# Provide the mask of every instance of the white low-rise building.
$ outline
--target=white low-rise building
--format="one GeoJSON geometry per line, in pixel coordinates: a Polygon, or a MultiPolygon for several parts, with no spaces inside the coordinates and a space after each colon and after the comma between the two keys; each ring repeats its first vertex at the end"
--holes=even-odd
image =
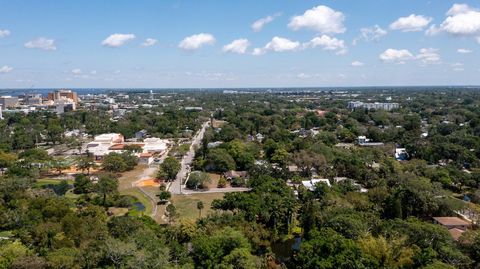
{"type": "Polygon", "coordinates": [[[125,146],[132,145],[138,146],[142,149],[136,154],[139,158],[143,158],[142,162],[151,163],[152,158],[153,154],[163,154],[167,150],[168,146],[168,140],[164,140],[159,138],[146,138],[142,143],[137,143],[125,142],[123,135],[116,133],[110,133],[108,134],[102,134],[94,137],[94,141],[87,144],[86,149],[90,153],[94,155],[97,160],[101,160],[103,156],[107,155],[113,152],[120,153],[124,152],[125,146]]]}
{"type": "Polygon", "coordinates": [[[107,134],[102,134],[94,137],[94,141],[92,142],[103,143],[109,143],[110,145],[124,142],[124,136],[118,133],[109,133],[107,134]]]}
{"type": "Polygon", "coordinates": [[[167,150],[168,146],[167,140],[165,140],[158,138],[147,138],[143,140],[144,145],[143,150],[144,152],[153,153],[162,153],[167,150]]]}
{"type": "Polygon", "coordinates": [[[94,155],[97,160],[101,159],[103,156],[107,155],[111,152],[110,148],[114,145],[116,144],[120,144],[124,142],[124,136],[118,133],[109,133],[107,134],[103,134],[96,136],[95,136],[93,141],[87,144],[87,148],[86,149],[90,153],[94,155]]]}
{"type": "Polygon", "coordinates": [[[302,181],[302,185],[308,189],[308,190],[313,191],[315,190],[315,185],[318,183],[323,183],[327,185],[328,187],[332,187],[331,186],[329,179],[314,178],[310,179],[312,180],[302,181]]]}

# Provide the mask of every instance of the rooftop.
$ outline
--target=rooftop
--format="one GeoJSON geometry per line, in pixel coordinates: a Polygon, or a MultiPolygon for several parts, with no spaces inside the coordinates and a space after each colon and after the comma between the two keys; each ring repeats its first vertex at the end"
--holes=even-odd
{"type": "Polygon", "coordinates": [[[457,217],[434,217],[432,218],[440,224],[446,226],[455,226],[470,225],[470,222],[467,221],[457,217]]]}
{"type": "Polygon", "coordinates": [[[453,229],[449,229],[449,232],[454,240],[457,241],[458,241],[458,239],[462,236],[465,231],[457,228],[451,228],[453,229]]]}

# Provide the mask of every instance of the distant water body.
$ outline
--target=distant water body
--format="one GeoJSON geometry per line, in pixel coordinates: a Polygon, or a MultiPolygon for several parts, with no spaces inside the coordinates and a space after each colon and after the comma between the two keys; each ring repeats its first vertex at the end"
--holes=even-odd
{"type": "MultiPolygon", "coordinates": [[[[423,90],[427,91],[432,90],[480,90],[480,86],[407,86],[403,87],[397,86],[377,86],[373,87],[289,87],[283,88],[279,87],[265,88],[120,88],[116,89],[112,88],[71,88],[71,90],[76,91],[79,95],[96,94],[121,93],[148,93],[152,91],[156,93],[177,93],[200,92],[221,92],[225,90],[243,92],[313,92],[326,91],[379,91],[383,90],[388,91],[415,90],[423,90]]],[[[49,93],[59,88],[38,88],[36,89],[0,89],[0,95],[10,95],[15,96],[22,95],[27,93],[32,94],[40,94],[45,96],[49,93]]]]}

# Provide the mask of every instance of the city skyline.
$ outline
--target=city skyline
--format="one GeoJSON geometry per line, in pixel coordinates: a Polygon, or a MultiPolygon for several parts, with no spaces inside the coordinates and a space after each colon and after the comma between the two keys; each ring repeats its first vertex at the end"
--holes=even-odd
{"type": "Polygon", "coordinates": [[[123,88],[130,87],[167,88],[171,87],[204,88],[229,87],[297,87],[408,85],[479,85],[478,51],[480,47],[480,4],[473,1],[443,1],[439,3],[431,1],[364,1],[360,3],[348,1],[263,1],[259,3],[252,1],[231,2],[213,1],[141,1],[137,2],[125,1],[106,2],[90,1],[75,2],[41,1],[0,1],[2,8],[0,12],[0,88],[85,87],[123,88]]]}

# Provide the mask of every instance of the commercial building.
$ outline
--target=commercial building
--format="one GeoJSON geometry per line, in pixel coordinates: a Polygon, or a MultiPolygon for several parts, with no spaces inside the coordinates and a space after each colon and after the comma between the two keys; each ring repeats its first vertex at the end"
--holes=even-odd
{"type": "Polygon", "coordinates": [[[40,94],[26,94],[22,96],[19,97],[23,98],[23,104],[28,105],[36,105],[34,106],[42,105],[43,101],[42,95],[40,94]]]}
{"type": "Polygon", "coordinates": [[[398,103],[381,103],[377,102],[371,103],[366,103],[358,101],[352,101],[348,103],[348,109],[354,110],[360,108],[371,110],[372,109],[379,110],[377,109],[390,110],[396,109],[400,107],[398,103]]]}
{"type": "Polygon", "coordinates": [[[76,104],[73,102],[60,100],[60,101],[55,102],[55,110],[57,114],[61,114],[67,112],[76,110],[76,104]]]}
{"type": "Polygon", "coordinates": [[[13,108],[18,106],[19,105],[19,101],[18,97],[10,96],[0,96],[0,105],[4,110],[8,108],[13,108]]]}

